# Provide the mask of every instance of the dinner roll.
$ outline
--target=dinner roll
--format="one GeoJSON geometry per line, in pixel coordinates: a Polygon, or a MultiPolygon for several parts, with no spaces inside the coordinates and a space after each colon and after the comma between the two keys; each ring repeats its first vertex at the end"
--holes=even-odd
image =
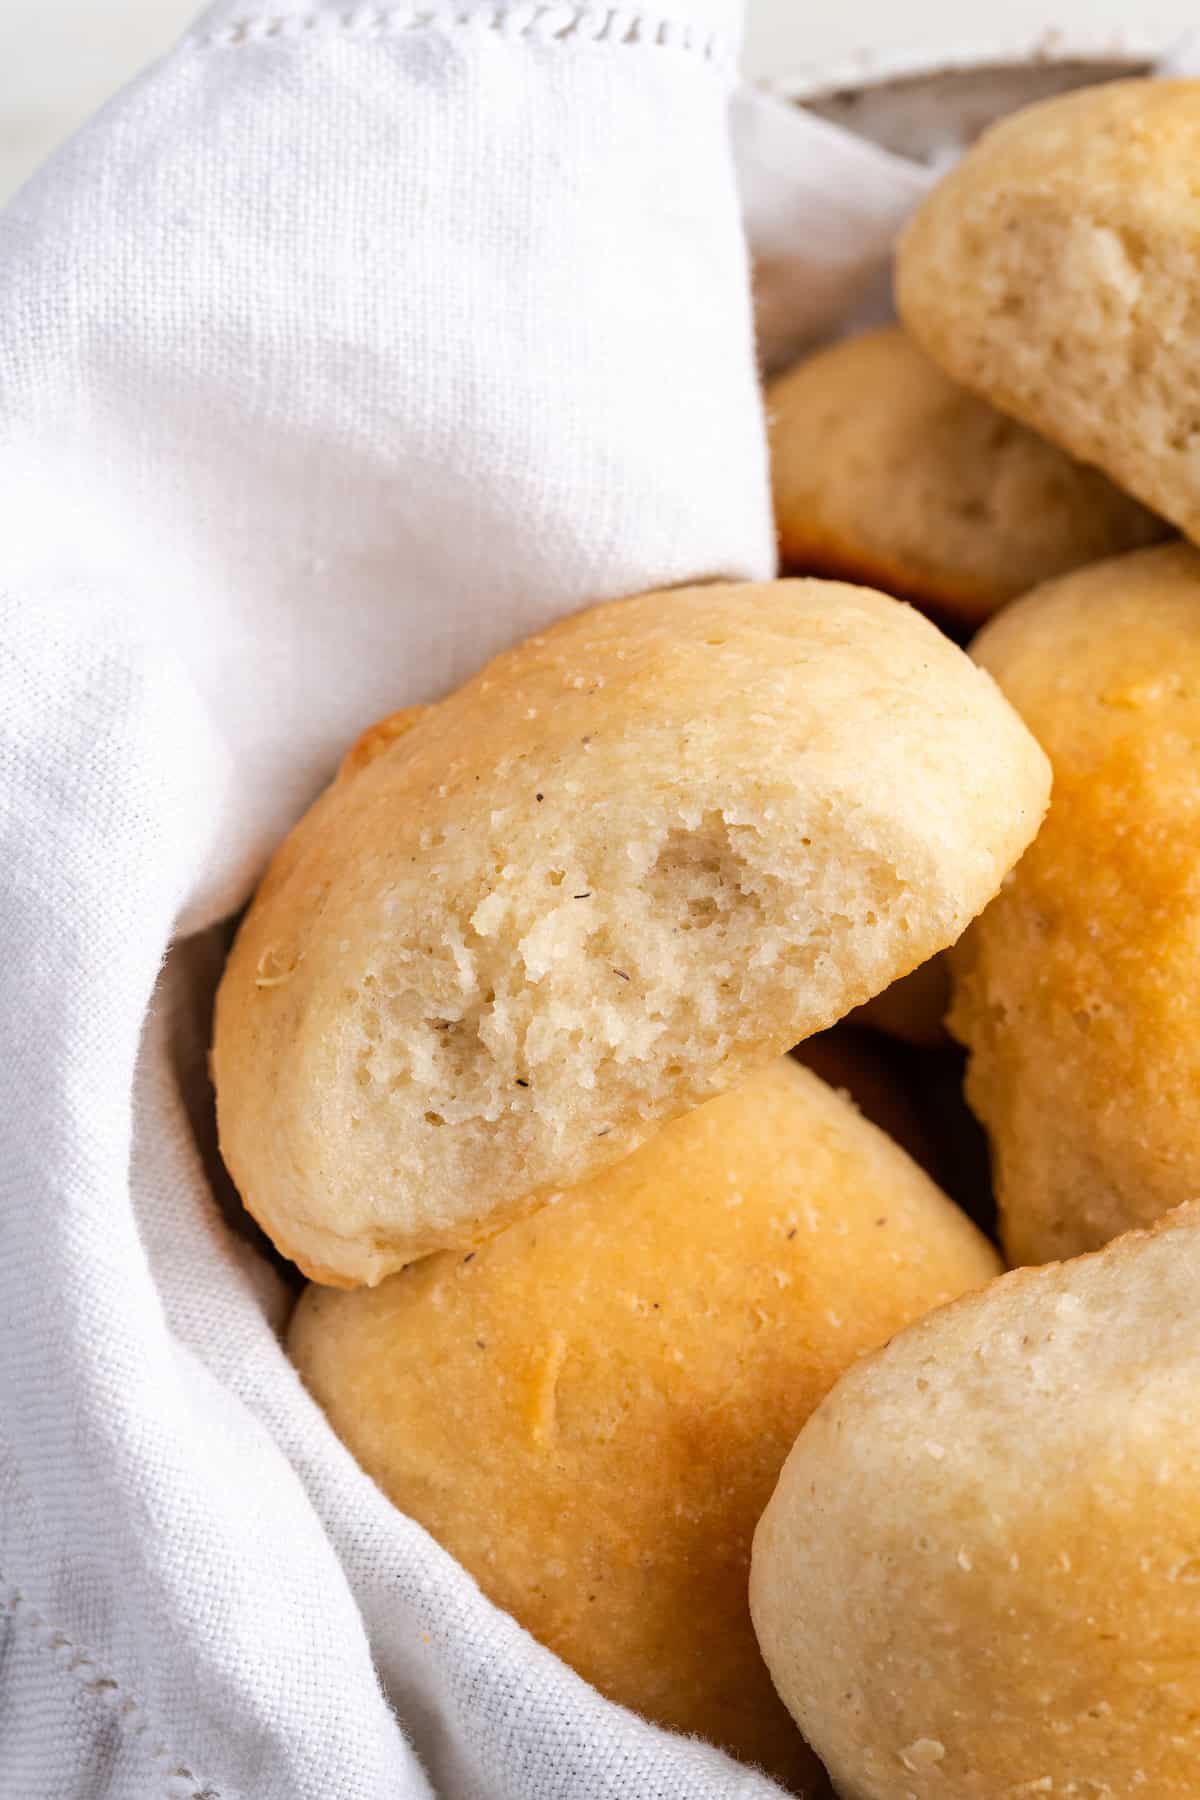
{"type": "Polygon", "coordinates": [[[1013,1262],[1036,1262],[1090,1249],[1200,1193],[1200,1045],[1195,996],[1200,972],[1200,552],[1180,543],[1110,561],[1036,592],[990,624],[973,647],[1045,746],[1054,767],[1054,797],[1044,829],[991,906],[950,955],[956,983],[950,1027],[970,1050],[967,1098],[989,1131],[1004,1240],[1013,1262]]]}
{"type": "Polygon", "coordinates": [[[745,1086],[672,1123],[634,1154],[473,1252],[437,1254],[368,1292],[309,1288],[294,1315],[288,1347],[308,1387],[367,1473],[475,1576],[487,1594],[608,1696],[672,1729],[699,1734],[803,1789],[816,1767],[777,1697],[757,1651],[745,1597],[752,1532],[797,1430],[844,1367],[932,1305],[987,1280],[999,1265],[990,1246],[903,1153],[809,1071],[785,1057],[756,1072],[745,1086]]]}
{"type": "Polygon", "coordinates": [[[1036,829],[1047,798],[1045,758],[989,678],[912,609],[863,589],[802,582],[681,589],[606,605],[568,619],[495,662],[334,787],[284,844],[241,928],[218,995],[213,1060],[222,1151],[240,1194],[276,1244],[318,1280],[369,1284],[435,1248],[476,1245],[562,1188],[629,1153],[664,1121],[715,1095],[952,941],[987,900],[1036,829]]]}
{"type": "Polygon", "coordinates": [[[1200,1433],[1194,1400],[1200,1355],[1200,1207],[1190,1205],[1150,1234],[1133,1234],[1082,1260],[1014,1273],[924,1319],[848,1371],[801,1431],[755,1536],[749,1597],[757,1634],[780,1693],[828,1766],[842,1800],[1094,1800],[1192,1800],[1200,1790],[1200,1433]]]}
{"type": "Polygon", "coordinates": [[[1200,341],[1194,312],[1200,239],[1200,195],[1194,175],[1200,154],[1200,80],[1134,80],[1094,86],[1040,103],[993,126],[931,193],[901,238],[896,297],[905,324],[932,358],[956,379],[1107,475],[1191,536],[1200,531],[1200,341]]]}
{"type": "Polygon", "coordinates": [[[885,1034],[917,1047],[934,1048],[948,1042],[944,1022],[950,999],[950,980],[946,957],[940,954],[924,963],[855,1010],[850,1022],[885,1034]]]}
{"type": "Polygon", "coordinates": [[[977,623],[1031,586],[1092,561],[1146,544],[1166,534],[1166,526],[1106,479],[949,380],[899,328],[891,327],[844,340],[803,362],[768,388],[772,481],[781,554],[785,568],[867,581],[969,625],[977,623]]]}

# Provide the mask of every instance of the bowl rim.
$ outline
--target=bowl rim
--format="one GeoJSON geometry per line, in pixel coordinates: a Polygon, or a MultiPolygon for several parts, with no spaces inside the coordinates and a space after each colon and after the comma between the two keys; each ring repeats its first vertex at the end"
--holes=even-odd
{"type": "Polygon", "coordinates": [[[789,74],[771,75],[761,85],[781,98],[797,102],[827,99],[838,93],[860,93],[945,77],[991,72],[998,74],[1036,67],[1089,65],[1138,75],[1180,46],[1191,34],[1180,32],[1166,40],[1126,28],[1089,31],[1047,28],[1023,39],[1001,39],[956,43],[940,48],[864,50],[830,64],[796,68],[789,74]]]}

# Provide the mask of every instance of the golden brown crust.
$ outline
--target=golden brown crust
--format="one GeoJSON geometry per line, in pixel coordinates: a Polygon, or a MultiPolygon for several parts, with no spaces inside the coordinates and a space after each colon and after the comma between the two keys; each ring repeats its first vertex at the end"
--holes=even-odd
{"type": "Polygon", "coordinates": [[[367,728],[354,743],[341,762],[337,775],[337,780],[345,780],[357,774],[413,728],[428,709],[423,706],[412,706],[395,711],[367,728]]]}
{"type": "Polygon", "coordinates": [[[1186,1800],[1200,1787],[1200,1744],[1195,1733],[1196,1519],[1200,1496],[1200,1436],[1194,1424],[1194,1373],[1200,1342],[1194,1294],[1200,1273],[1200,1207],[1193,1205],[1088,1257],[1013,1273],[923,1319],[847,1372],[801,1432],[755,1536],[751,1581],[752,1616],[778,1688],[851,1800],[987,1800],[1045,1793],[1148,1794],[1186,1800]]]}
{"type": "Polygon", "coordinates": [[[1196,477],[1200,368],[1194,311],[1200,215],[1194,172],[1200,153],[1200,81],[1139,80],[1098,85],[1030,107],[993,127],[933,191],[906,230],[897,253],[897,304],[906,326],[948,375],[1088,463],[1194,538],[1200,529],[1200,485],[1196,477]]]}
{"type": "Polygon", "coordinates": [[[1196,924],[1200,866],[1195,774],[1200,762],[1200,553],[1174,544],[1099,565],[1032,594],[989,626],[973,647],[1048,751],[1054,770],[1054,800],[1042,831],[1000,893],[950,956],[956,986],[951,1027],[971,1052],[967,1098],[989,1131],[1005,1244],[1013,1261],[1040,1261],[1085,1250],[1200,1193],[1200,1042],[1192,1020],[1200,956],[1196,924]]]}
{"type": "Polygon", "coordinates": [[[896,327],[846,339],[797,366],[768,389],[773,489],[782,562],[787,569],[867,582],[967,625],[981,622],[1006,602],[1038,583],[1099,559],[1164,537],[1168,528],[1104,479],[952,382],[896,327]]]}
{"type": "Polygon", "coordinates": [[[708,1737],[793,1784],[813,1774],[812,1760],[775,1697],[755,1645],[745,1602],[750,1536],[796,1431],[842,1369],[934,1303],[987,1280],[999,1265],[989,1246],[901,1152],[810,1073],[784,1058],[732,1093],[669,1126],[634,1155],[471,1255],[437,1255],[374,1289],[341,1296],[310,1289],[293,1319],[288,1346],[308,1386],[368,1473],[467,1567],[488,1594],[609,1696],[672,1728],[708,1737]]]}
{"type": "Polygon", "coordinates": [[[580,613],[497,661],[321,799],[281,848],[241,928],[218,994],[213,1058],[222,1153],[246,1204],[270,1235],[311,1267],[369,1283],[435,1248],[471,1243],[640,1144],[657,1125],[732,1085],[959,935],[1031,836],[1046,802],[1047,771],[1039,750],[986,676],[911,609],[865,590],[801,582],[672,590],[580,613]]]}

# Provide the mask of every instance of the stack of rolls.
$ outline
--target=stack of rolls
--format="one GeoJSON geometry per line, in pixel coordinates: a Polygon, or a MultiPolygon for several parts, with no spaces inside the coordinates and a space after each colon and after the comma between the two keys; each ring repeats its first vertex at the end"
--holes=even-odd
{"type": "Polygon", "coordinates": [[[989,1133],[1004,1253],[1017,1271],[922,1321],[846,1373],[801,1431],[756,1535],[750,1596],[756,1629],[779,1691],[847,1800],[1063,1795],[1182,1799],[1200,1792],[1200,1563],[1196,1533],[1200,1448],[1192,1397],[1200,1356],[1192,1264],[1200,1257],[1197,1146],[1199,1043],[1191,977],[1200,953],[1200,559],[1189,541],[1153,544],[1170,527],[1200,535],[1200,353],[1192,323],[1200,233],[1200,83],[1135,81],[1110,84],[1036,106],[991,130],[925,202],[900,244],[896,292],[904,329],[833,351],[782,383],[774,433],[801,433],[789,410],[833,365],[896,358],[896,389],[912,430],[901,453],[898,422],[876,428],[859,472],[863,520],[840,560],[812,552],[833,534],[852,473],[828,456],[821,488],[805,479],[803,449],[776,460],[782,550],[812,567],[886,559],[892,586],[958,629],[984,626],[970,646],[1049,754],[1055,783],[1049,813],[1031,849],[948,956],[948,1026],[967,1050],[967,1097],[989,1133]],[[878,444],[906,466],[888,495],[878,444]],[[969,547],[961,530],[975,503],[986,528],[969,547]],[[992,459],[978,450],[990,415],[992,459]]]}
{"type": "Polygon", "coordinates": [[[1200,1434],[1190,1422],[1200,1340],[1190,1281],[1200,1251],[1199,1044],[1189,976],[1200,946],[1200,553],[1169,533],[1200,534],[1200,339],[1187,327],[1200,234],[1200,82],[1121,82],[1046,102],[996,127],[932,193],[899,248],[899,326],[821,350],[767,392],[783,580],[652,592],[583,611],[497,659],[455,694],[371,726],[274,858],[234,943],[217,1001],[212,1061],[222,1153],[248,1210],[307,1278],[287,1346],[312,1396],[369,1476],[455,1555],[489,1596],[610,1698],[670,1729],[701,1735],[810,1799],[982,1800],[1039,1795],[1180,1798],[1200,1792],[1200,1434]],[[966,1098],[989,1135],[1003,1256],[955,1200],[948,1107],[928,1104],[927,1069],[954,1065],[947,1032],[967,1051],[966,1098]]]}

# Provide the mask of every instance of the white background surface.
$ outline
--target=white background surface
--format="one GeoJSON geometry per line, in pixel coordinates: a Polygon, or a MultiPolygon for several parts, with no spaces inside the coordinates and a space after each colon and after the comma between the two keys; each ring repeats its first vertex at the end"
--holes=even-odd
{"type": "MultiPolygon", "coordinates": [[[[1003,14],[968,0],[872,0],[750,0],[745,66],[752,75],[783,78],[817,68],[841,69],[848,61],[864,68],[902,56],[935,57],[942,49],[957,53],[999,48],[1021,53],[1056,35],[1089,49],[1124,40],[1165,47],[1187,27],[1192,8],[1185,0],[1005,0],[1003,14]]],[[[0,0],[0,200],[6,195],[49,149],[111,92],[172,40],[199,8],[200,0],[0,0]]]]}

